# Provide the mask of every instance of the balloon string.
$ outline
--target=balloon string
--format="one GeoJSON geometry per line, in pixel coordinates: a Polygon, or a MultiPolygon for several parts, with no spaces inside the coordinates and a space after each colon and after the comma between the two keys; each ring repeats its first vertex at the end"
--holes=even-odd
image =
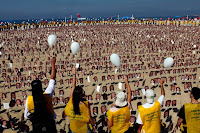
{"type": "Polygon", "coordinates": [[[52,53],[51,55],[50,53],[51,57],[53,57],[53,51],[51,46],[51,53],[52,53]]]}
{"type": "Polygon", "coordinates": [[[76,60],[75,59],[76,55],[74,55],[74,65],[76,68],[76,60]]]}

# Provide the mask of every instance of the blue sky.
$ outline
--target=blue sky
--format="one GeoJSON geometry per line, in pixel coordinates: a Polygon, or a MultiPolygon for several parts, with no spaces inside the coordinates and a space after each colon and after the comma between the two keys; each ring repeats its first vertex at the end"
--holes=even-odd
{"type": "Polygon", "coordinates": [[[171,16],[194,15],[200,15],[200,0],[5,0],[0,3],[0,20],[15,19],[33,19],[38,18],[36,19],[42,18],[46,19],[51,18],[59,18],[70,17],[70,15],[76,16],[77,12],[83,17],[100,17],[118,16],[116,15],[125,16],[131,16],[132,14],[137,17],[146,17],[167,16],[171,16]]]}

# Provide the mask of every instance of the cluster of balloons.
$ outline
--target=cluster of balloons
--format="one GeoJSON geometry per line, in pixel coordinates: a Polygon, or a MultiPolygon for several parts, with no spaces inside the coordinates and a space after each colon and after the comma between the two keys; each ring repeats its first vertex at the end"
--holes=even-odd
{"type": "MultiPolygon", "coordinates": [[[[113,53],[110,57],[111,62],[117,67],[120,67],[120,59],[119,55],[118,55],[114,53],[114,55],[113,53]]],[[[74,41],[71,45],[71,47],[70,47],[73,54],[76,55],[80,49],[80,47],[79,43],[75,42],[74,41]]],[[[165,59],[164,62],[164,68],[166,68],[171,67],[174,63],[174,62],[173,58],[169,57],[165,59]]],[[[56,42],[57,40],[57,37],[54,35],[50,35],[48,38],[48,42],[51,48],[56,42]]],[[[196,46],[197,45],[193,46],[196,47],[196,46]]]]}
{"type": "MultiPolygon", "coordinates": [[[[117,67],[121,66],[120,65],[120,57],[116,54],[115,53],[111,55],[110,58],[111,62],[117,67]]],[[[164,62],[164,68],[166,68],[171,67],[174,63],[174,62],[173,58],[169,57],[165,59],[164,62]]]]}
{"type": "MultiPolygon", "coordinates": [[[[80,47],[79,43],[75,42],[74,41],[71,45],[71,50],[74,55],[76,55],[80,49],[80,47]]],[[[50,47],[51,47],[56,43],[57,39],[57,37],[56,36],[52,34],[53,35],[49,35],[48,38],[48,40],[47,40],[50,47]]]]}

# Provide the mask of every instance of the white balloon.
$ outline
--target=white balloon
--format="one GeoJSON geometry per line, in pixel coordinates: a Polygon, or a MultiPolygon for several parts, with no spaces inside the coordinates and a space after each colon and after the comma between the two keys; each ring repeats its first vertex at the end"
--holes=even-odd
{"type": "Polygon", "coordinates": [[[111,62],[116,66],[119,67],[120,65],[120,57],[116,54],[115,53],[111,55],[110,58],[111,62]]]}
{"type": "Polygon", "coordinates": [[[80,49],[80,47],[79,43],[75,42],[74,41],[71,45],[71,50],[74,55],[77,54],[80,49]]]}
{"type": "Polygon", "coordinates": [[[172,66],[174,62],[173,58],[169,57],[165,59],[164,62],[164,67],[167,68],[172,66]]]}
{"type": "Polygon", "coordinates": [[[193,45],[194,48],[196,48],[196,45],[193,45]]]}
{"type": "Polygon", "coordinates": [[[0,52],[0,55],[2,55],[2,52],[0,52]]]}
{"type": "Polygon", "coordinates": [[[196,54],[196,51],[193,51],[193,54],[196,54]]]}
{"type": "Polygon", "coordinates": [[[56,42],[57,40],[57,37],[54,35],[49,35],[48,38],[48,42],[51,48],[56,42]]]}

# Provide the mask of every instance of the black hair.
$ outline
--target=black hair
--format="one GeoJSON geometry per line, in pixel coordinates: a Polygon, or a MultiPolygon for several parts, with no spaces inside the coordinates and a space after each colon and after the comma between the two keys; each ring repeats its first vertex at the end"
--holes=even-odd
{"type": "Polygon", "coordinates": [[[197,87],[193,87],[191,91],[191,94],[193,94],[194,99],[197,100],[200,98],[200,89],[197,87]]]}
{"type": "Polygon", "coordinates": [[[82,93],[83,90],[81,86],[76,86],[73,93],[73,103],[74,113],[77,115],[81,115],[80,111],[79,106],[80,101],[82,101],[84,103],[83,101],[85,101],[87,100],[83,98],[83,91],[82,93]]]}
{"type": "Polygon", "coordinates": [[[40,80],[36,79],[38,80],[35,80],[31,82],[32,90],[32,94],[34,102],[34,107],[35,105],[34,110],[34,114],[37,114],[42,115],[47,114],[45,113],[49,111],[46,111],[46,106],[44,100],[43,92],[42,88],[42,84],[40,80]]]}

